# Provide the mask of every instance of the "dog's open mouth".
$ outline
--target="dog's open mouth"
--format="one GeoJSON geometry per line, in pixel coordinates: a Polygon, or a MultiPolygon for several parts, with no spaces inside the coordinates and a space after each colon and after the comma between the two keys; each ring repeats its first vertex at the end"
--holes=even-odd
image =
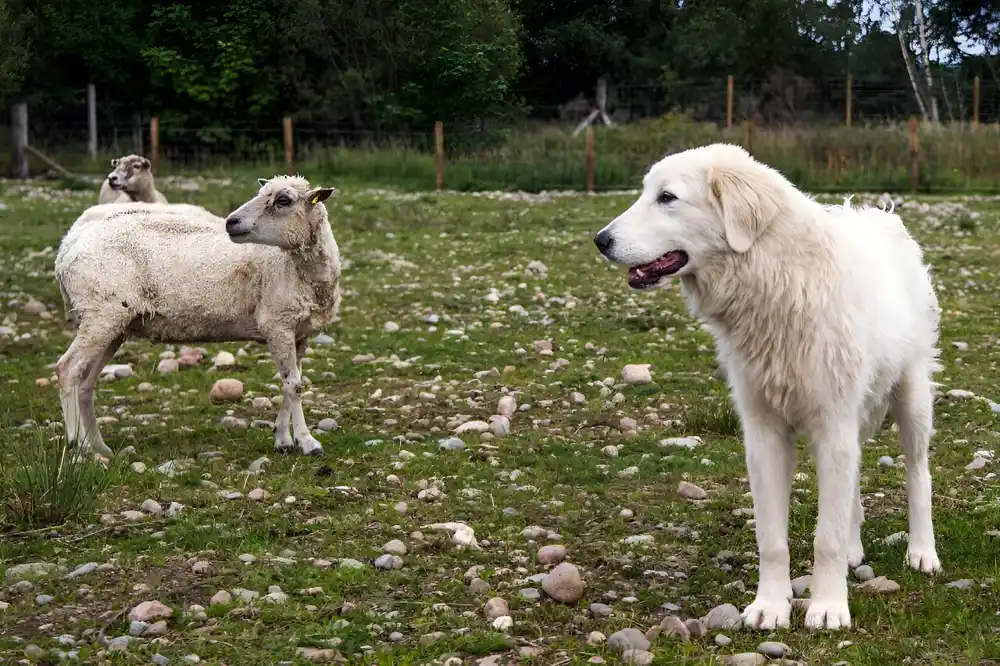
{"type": "Polygon", "coordinates": [[[629,267],[628,282],[633,289],[645,289],[655,286],[662,278],[670,276],[676,273],[688,263],[688,256],[686,252],[678,250],[670,252],[651,262],[645,264],[629,267]]]}

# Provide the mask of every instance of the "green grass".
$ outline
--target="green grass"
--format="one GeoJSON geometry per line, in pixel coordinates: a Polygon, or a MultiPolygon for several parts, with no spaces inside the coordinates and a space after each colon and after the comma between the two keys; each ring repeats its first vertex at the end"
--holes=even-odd
{"type": "MultiPolygon", "coordinates": [[[[327,454],[319,459],[274,454],[269,429],[228,429],[219,423],[229,412],[240,419],[274,419],[275,410],[254,412],[250,398],[277,395],[266,349],[250,344],[207,345],[209,360],[219,349],[241,354],[237,369],[216,372],[209,363],[168,376],[154,370],[164,345],[126,343],[114,362],[133,364],[134,377],[101,383],[97,399],[105,440],[123,455],[122,468],[80,516],[56,523],[50,531],[29,524],[23,512],[1,509],[0,569],[27,562],[52,561],[68,570],[87,562],[113,565],[71,581],[44,576],[29,593],[7,589],[15,580],[3,580],[0,611],[0,658],[21,659],[26,643],[56,649],[55,636],[101,630],[103,614],[156,598],[174,608],[164,643],[134,642],[127,652],[99,657],[102,647],[86,639],[78,648],[81,663],[147,664],[156,651],[176,662],[194,652],[205,664],[294,664],[296,648],[334,644],[349,663],[412,666],[444,662],[450,654],[475,664],[475,657],[538,648],[521,664],[583,664],[595,655],[617,664],[615,656],[585,641],[589,632],[653,626],[672,602],[683,617],[699,617],[721,602],[743,607],[756,584],[754,532],[735,510],[750,506],[738,425],[722,384],[712,378],[712,339],[688,315],[677,290],[647,293],[630,292],[621,270],[598,258],[591,235],[631,202],[627,196],[551,197],[540,201],[499,201],[468,195],[385,195],[346,185],[339,199],[328,203],[347,266],[342,320],[331,346],[314,345],[304,368],[311,384],[304,396],[309,424],[332,416],[343,429],[321,436],[327,454]],[[543,571],[521,530],[537,524],[560,534],[587,584],[584,600],[573,606],[519,599],[527,577],[543,571]],[[510,437],[489,442],[466,436],[467,450],[439,451],[438,440],[458,413],[486,419],[506,390],[532,406],[516,413],[510,437]],[[285,605],[208,607],[206,619],[189,610],[237,586],[263,593],[276,584],[291,596],[285,605]],[[433,522],[469,521],[484,548],[456,551],[446,536],[421,527],[433,522]],[[626,363],[652,363],[653,385],[613,388],[603,397],[598,382],[618,376],[626,363]],[[149,499],[186,506],[177,516],[130,523],[117,516],[149,499]],[[400,571],[378,572],[369,562],[389,539],[402,538],[410,550],[400,571]],[[226,373],[245,382],[245,400],[229,407],[210,403],[211,384],[226,373]],[[491,595],[508,599],[515,623],[509,635],[493,631],[481,612],[491,595]],[[675,493],[681,479],[707,489],[711,498],[702,507],[675,493]],[[697,434],[705,443],[695,451],[660,446],[660,439],[697,434]],[[587,605],[616,594],[611,618],[592,618],[587,605]],[[477,564],[491,591],[475,595],[464,574],[477,564]],[[171,479],[155,470],[168,460],[186,461],[186,471],[171,479]],[[417,497],[421,487],[437,484],[446,496],[431,502],[417,497]],[[556,344],[553,357],[533,352],[532,341],[550,338],[556,344]],[[634,437],[617,432],[621,417],[635,418],[640,430],[634,437]],[[361,571],[337,568],[337,558],[354,558],[367,563],[361,571]],[[736,554],[726,572],[713,557],[724,549],[736,554]],[[543,260],[545,277],[524,273],[529,260],[543,260]],[[652,546],[625,545],[625,537],[650,534],[652,546]],[[258,457],[271,459],[261,475],[246,474],[258,457]],[[271,494],[259,503],[244,496],[259,485],[271,494]],[[421,635],[443,632],[441,640],[421,646],[421,635]],[[375,354],[375,363],[354,364],[353,356],[375,354]],[[382,326],[391,319],[403,328],[389,335],[382,326]],[[298,591],[322,587],[323,596],[304,597],[298,591]],[[620,445],[617,458],[601,452],[608,444],[620,445]],[[484,298],[492,287],[502,298],[495,305],[484,298]],[[206,573],[194,573],[194,561],[212,564],[206,573]],[[50,605],[37,606],[36,594],[52,595],[50,605]],[[317,557],[335,564],[327,570],[311,564],[317,557]],[[220,492],[238,490],[245,495],[229,501],[220,492]],[[140,475],[123,463],[143,462],[140,475]]],[[[904,544],[885,545],[885,536],[906,529],[905,469],[877,466],[880,455],[898,455],[898,438],[888,425],[865,451],[862,483],[868,519],[863,530],[869,563],[903,589],[878,599],[851,592],[854,629],[842,633],[775,632],[795,657],[815,665],[846,661],[853,665],[1000,663],[997,539],[986,533],[1000,528],[1000,508],[993,462],[977,472],[964,469],[977,449],[997,450],[997,419],[984,400],[938,402],[932,459],[939,552],[947,571],[935,580],[904,566],[904,544]],[[968,591],[944,587],[948,581],[971,577],[968,591]]],[[[0,451],[3,478],[16,473],[32,446],[54,456],[62,438],[53,364],[71,340],[51,270],[57,242],[94,192],[0,182],[0,326],[13,328],[17,337],[0,337],[0,451]],[[23,312],[29,294],[49,306],[49,318],[23,312]]],[[[944,389],[963,388],[996,400],[1000,200],[982,198],[923,198],[898,209],[926,249],[940,288],[944,389]]],[[[793,577],[808,573],[816,511],[815,473],[803,449],[790,517],[793,577]]],[[[734,644],[719,649],[710,635],[685,646],[662,637],[654,644],[658,664],[718,663],[722,656],[754,649],[765,637],[727,631],[734,644]]],[[[223,215],[254,192],[254,180],[241,179],[229,187],[206,184],[190,198],[223,215]]],[[[0,508],[38,485],[0,487],[0,508]]],[[[128,633],[120,615],[104,631],[109,638],[128,633]]],[[[167,197],[184,200],[182,191],[166,188],[167,197]]]]}
{"type": "MultiPolygon", "coordinates": [[[[595,126],[595,182],[597,190],[633,189],[649,166],[665,154],[722,140],[746,146],[760,159],[776,167],[803,189],[828,192],[844,191],[912,192],[910,141],[906,122],[848,127],[833,125],[753,128],[750,136],[738,122],[731,130],[676,114],[615,127],[595,126]]],[[[452,191],[509,190],[583,190],[586,182],[585,135],[571,137],[572,124],[558,125],[527,125],[476,132],[445,126],[445,187],[452,191]]],[[[432,127],[424,131],[395,135],[365,136],[321,133],[307,128],[296,129],[295,168],[315,179],[328,179],[343,184],[381,183],[413,191],[432,190],[435,180],[432,127]]],[[[920,126],[917,191],[925,193],[969,192],[1000,192],[1000,125],[984,125],[974,130],[963,123],[920,126]]],[[[212,133],[212,140],[197,145],[197,132],[162,130],[157,175],[214,172],[228,177],[236,172],[252,178],[285,170],[281,133],[222,129],[212,133]]],[[[84,135],[79,140],[39,146],[68,168],[86,173],[106,174],[111,153],[89,162],[86,158],[84,135]]],[[[135,149],[128,141],[120,150],[130,152],[135,149]]]]}

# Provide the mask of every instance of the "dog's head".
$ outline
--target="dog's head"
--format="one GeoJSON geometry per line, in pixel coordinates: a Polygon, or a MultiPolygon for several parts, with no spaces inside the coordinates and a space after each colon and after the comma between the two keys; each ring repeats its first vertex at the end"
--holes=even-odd
{"type": "Polygon", "coordinates": [[[603,255],[614,262],[629,265],[628,282],[633,289],[644,289],[666,285],[670,279],[696,273],[703,266],[725,253],[747,253],[778,214],[785,180],[775,171],[756,161],[742,147],[726,144],[713,144],[669,155],[650,168],[643,181],[643,191],[635,203],[598,233],[593,239],[603,255]]]}

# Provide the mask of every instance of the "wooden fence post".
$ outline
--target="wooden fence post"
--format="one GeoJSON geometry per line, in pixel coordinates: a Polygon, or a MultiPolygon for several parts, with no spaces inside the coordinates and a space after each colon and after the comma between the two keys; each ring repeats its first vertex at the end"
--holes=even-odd
{"type": "Polygon", "coordinates": [[[150,154],[151,170],[157,174],[159,145],[159,126],[158,117],[155,116],[150,119],[150,154]]]}
{"type": "Polygon", "coordinates": [[[753,122],[751,118],[747,118],[744,122],[744,147],[746,151],[752,155],[753,151],[753,122]]]}
{"type": "Polygon", "coordinates": [[[294,174],[294,140],[292,118],[286,115],[283,119],[283,125],[284,149],[286,168],[286,174],[290,176],[294,174]]]}
{"type": "MultiPolygon", "coordinates": [[[[444,133],[442,121],[435,121],[435,170],[436,174],[435,183],[436,191],[441,192],[444,187],[444,133]]],[[[590,130],[588,125],[588,131],[590,130]]]]}
{"type": "Polygon", "coordinates": [[[846,94],[846,106],[845,110],[846,116],[846,127],[848,128],[852,127],[853,104],[853,84],[852,73],[847,73],[846,94]]]}
{"type": "Polygon", "coordinates": [[[586,129],[585,139],[586,153],[586,191],[593,194],[595,187],[595,158],[594,131],[592,125],[588,125],[586,129]]]}
{"type": "Polygon", "coordinates": [[[973,116],[972,125],[973,129],[978,128],[980,120],[980,78],[977,74],[974,79],[973,86],[973,116]]]}
{"type": "Polygon", "coordinates": [[[734,79],[733,75],[729,75],[727,81],[727,129],[731,129],[733,122],[734,89],[734,79]]]}
{"type": "Polygon", "coordinates": [[[26,103],[19,103],[12,106],[11,127],[13,149],[12,158],[12,169],[14,178],[24,180],[29,179],[29,168],[27,147],[28,143],[28,111],[26,103]]]}
{"type": "Polygon", "coordinates": [[[88,84],[87,89],[88,117],[88,135],[87,154],[90,159],[96,159],[98,146],[97,127],[96,94],[96,88],[94,84],[88,84]]]}
{"type": "Polygon", "coordinates": [[[910,151],[910,170],[911,188],[915,192],[919,189],[920,169],[919,159],[920,155],[918,133],[918,122],[916,117],[911,117],[908,124],[908,128],[910,151]]]}

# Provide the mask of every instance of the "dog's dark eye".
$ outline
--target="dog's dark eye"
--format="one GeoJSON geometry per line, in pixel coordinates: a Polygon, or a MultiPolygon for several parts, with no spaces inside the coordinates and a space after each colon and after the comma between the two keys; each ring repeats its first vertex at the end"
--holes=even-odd
{"type": "Polygon", "coordinates": [[[281,206],[287,206],[291,205],[291,201],[289,197],[285,195],[280,195],[275,201],[276,205],[281,206]]]}
{"type": "Polygon", "coordinates": [[[674,201],[678,198],[671,193],[664,191],[658,195],[656,200],[658,204],[665,205],[674,201]]]}

